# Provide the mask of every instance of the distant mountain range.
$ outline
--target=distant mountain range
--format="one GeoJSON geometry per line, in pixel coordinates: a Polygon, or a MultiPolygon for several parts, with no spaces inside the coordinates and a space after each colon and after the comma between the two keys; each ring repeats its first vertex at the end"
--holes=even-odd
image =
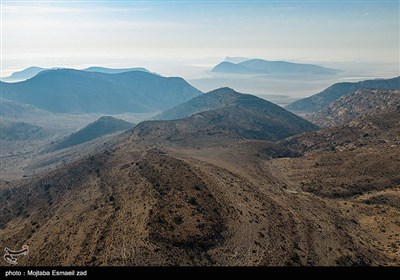
{"type": "Polygon", "coordinates": [[[141,67],[127,68],[115,68],[97,67],[88,67],[90,68],[82,69],[82,71],[95,72],[97,72],[111,74],[115,74],[133,71],[140,71],[144,72],[151,73],[150,71],[145,68],[141,67]]]}
{"type": "Polygon", "coordinates": [[[333,69],[311,64],[305,64],[295,63],[284,61],[270,61],[259,59],[252,59],[243,61],[241,60],[245,58],[227,58],[227,60],[220,63],[213,68],[212,72],[220,73],[233,74],[270,74],[293,75],[322,74],[326,75],[330,75],[337,74],[340,70],[333,69]],[[237,63],[231,62],[232,61],[242,61],[237,63]]]}
{"type": "Polygon", "coordinates": [[[133,128],[135,124],[119,119],[109,116],[103,116],[94,122],[90,124],[78,131],[67,137],[56,145],[54,149],[56,150],[65,148],[87,142],[100,137],[117,132],[127,130],[133,128]]]}
{"type": "MultiPolygon", "coordinates": [[[[59,68],[55,67],[51,68],[45,68],[33,66],[13,73],[11,75],[7,77],[1,78],[1,81],[8,82],[17,82],[26,80],[32,78],[42,71],[48,70],[63,69],[67,69],[65,68],[59,68]]],[[[127,68],[110,68],[93,66],[88,68],[82,69],[82,71],[95,72],[114,74],[132,71],[140,71],[147,72],[151,72],[145,68],[141,67],[127,68]]]]}
{"type": "Polygon", "coordinates": [[[45,70],[31,79],[16,83],[7,83],[1,82],[3,97],[10,100],[30,104],[42,109],[58,113],[83,113],[96,112],[108,114],[128,112],[151,112],[164,110],[186,101],[202,93],[181,78],[173,77],[169,78],[141,71],[133,71],[114,74],[110,74],[69,69],[45,70]]]}
{"type": "Polygon", "coordinates": [[[357,82],[348,82],[336,83],[321,92],[306,98],[298,100],[286,106],[286,109],[296,112],[301,112],[305,113],[310,112],[314,112],[319,110],[330,104],[331,102],[336,100],[345,95],[360,89],[400,89],[400,77],[397,77],[389,79],[382,79],[368,80],[357,82]]]}
{"type": "Polygon", "coordinates": [[[240,63],[245,61],[250,60],[250,58],[244,57],[226,57],[224,60],[224,62],[236,63],[240,63]]]}
{"type": "Polygon", "coordinates": [[[233,74],[271,74],[271,72],[267,70],[253,69],[240,64],[236,64],[229,62],[221,62],[212,69],[212,72],[224,73],[233,74]]]}
{"type": "Polygon", "coordinates": [[[276,141],[301,132],[316,130],[316,126],[305,120],[276,105],[265,100],[252,95],[238,93],[229,88],[221,88],[208,93],[182,104],[170,113],[166,112],[164,117],[181,116],[179,117],[191,116],[183,119],[171,121],[157,121],[143,122],[137,125],[133,131],[140,139],[144,137],[148,140],[166,139],[169,141],[182,141],[186,143],[192,143],[200,141],[206,142],[205,138],[215,138],[226,141],[230,138],[239,139],[243,138],[248,139],[258,139],[276,141]],[[217,101],[214,109],[206,111],[215,100],[217,101]],[[200,111],[200,113],[194,113],[200,111]]]}
{"type": "Polygon", "coordinates": [[[35,76],[42,71],[47,70],[49,70],[49,68],[36,67],[34,66],[12,73],[10,76],[1,78],[1,81],[9,82],[13,82],[25,80],[29,79],[35,76]]]}
{"type": "Polygon", "coordinates": [[[308,120],[321,127],[328,127],[337,126],[348,122],[353,119],[382,113],[396,111],[400,104],[400,90],[388,90],[366,89],[362,89],[343,96],[329,104],[329,105],[318,111],[304,116],[308,120]]]}

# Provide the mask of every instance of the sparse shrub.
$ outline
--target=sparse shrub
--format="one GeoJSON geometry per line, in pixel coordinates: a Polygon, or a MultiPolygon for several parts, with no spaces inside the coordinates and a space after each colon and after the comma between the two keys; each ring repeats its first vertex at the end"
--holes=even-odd
{"type": "Polygon", "coordinates": [[[178,215],[180,216],[174,216],[173,219],[174,223],[178,225],[182,224],[183,223],[183,219],[182,216],[178,215]]]}
{"type": "Polygon", "coordinates": [[[197,203],[196,198],[192,196],[188,198],[188,203],[192,205],[196,205],[197,203]]]}
{"type": "Polygon", "coordinates": [[[159,223],[165,223],[166,221],[165,222],[165,218],[164,214],[158,213],[156,214],[155,215],[155,221],[159,223]]]}

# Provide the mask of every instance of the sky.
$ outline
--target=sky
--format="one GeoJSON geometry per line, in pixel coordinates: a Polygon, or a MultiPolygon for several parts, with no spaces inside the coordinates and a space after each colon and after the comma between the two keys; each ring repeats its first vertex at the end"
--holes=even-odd
{"type": "Polygon", "coordinates": [[[234,57],[239,56],[272,60],[285,60],[297,62],[318,62],[329,66],[342,63],[358,63],[368,65],[390,65],[398,74],[400,33],[399,1],[194,1],[5,1],[1,0],[1,77],[30,66],[80,68],[96,65],[112,67],[134,67],[141,66],[165,75],[181,74],[194,68],[204,69],[216,64],[228,56],[234,57]]]}

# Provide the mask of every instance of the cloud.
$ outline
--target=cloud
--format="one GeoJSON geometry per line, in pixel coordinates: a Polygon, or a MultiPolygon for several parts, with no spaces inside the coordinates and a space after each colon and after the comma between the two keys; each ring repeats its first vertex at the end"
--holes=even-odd
{"type": "MultiPolygon", "coordinates": [[[[2,10],[3,14],[31,15],[33,14],[38,15],[61,14],[65,15],[78,14],[82,14],[115,13],[119,14],[124,13],[144,12],[151,11],[151,9],[147,7],[123,7],[119,8],[117,7],[97,6],[99,5],[93,6],[93,3],[90,3],[92,5],[81,5],[79,1],[70,1],[68,6],[66,6],[62,3],[52,2],[48,2],[28,3],[22,2],[10,4],[10,2],[2,2],[2,10]],[[70,7],[75,4],[77,7],[70,7]]],[[[87,2],[81,2],[85,4],[90,4],[87,2]]]]}

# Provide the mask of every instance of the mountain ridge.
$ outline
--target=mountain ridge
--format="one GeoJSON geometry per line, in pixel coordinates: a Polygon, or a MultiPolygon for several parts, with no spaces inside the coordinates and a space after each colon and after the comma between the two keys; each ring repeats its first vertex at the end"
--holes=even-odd
{"type": "Polygon", "coordinates": [[[333,101],[339,98],[344,95],[348,94],[355,91],[359,89],[400,89],[400,76],[388,79],[381,79],[365,80],[357,82],[346,82],[336,83],[332,85],[324,90],[318,93],[302,99],[295,101],[292,103],[288,104],[285,108],[292,111],[305,113],[308,112],[313,112],[321,109],[328,105],[333,101]]]}
{"type": "Polygon", "coordinates": [[[141,71],[133,71],[115,74],[110,74],[95,72],[89,72],[71,69],[60,69],[58,70],[47,70],[26,81],[15,83],[6,83],[2,82],[3,96],[8,99],[33,105],[39,108],[58,113],[73,112],[98,112],[108,114],[128,112],[150,112],[163,110],[188,100],[202,93],[180,77],[164,77],[141,71]]]}
{"type": "Polygon", "coordinates": [[[361,89],[343,96],[333,101],[327,106],[320,110],[310,114],[306,114],[304,118],[321,127],[336,126],[346,123],[355,118],[387,112],[395,111],[398,105],[400,105],[400,90],[381,90],[361,89]]]}
{"type": "MultiPolygon", "coordinates": [[[[14,72],[9,76],[0,78],[0,80],[6,82],[17,82],[26,80],[34,77],[39,73],[47,70],[64,69],[69,69],[64,67],[55,67],[47,68],[33,66],[14,72]]],[[[98,66],[92,66],[87,68],[81,70],[81,71],[94,72],[113,74],[115,74],[132,71],[141,71],[151,73],[150,71],[145,68],[141,67],[125,68],[110,68],[98,66]]]]}

